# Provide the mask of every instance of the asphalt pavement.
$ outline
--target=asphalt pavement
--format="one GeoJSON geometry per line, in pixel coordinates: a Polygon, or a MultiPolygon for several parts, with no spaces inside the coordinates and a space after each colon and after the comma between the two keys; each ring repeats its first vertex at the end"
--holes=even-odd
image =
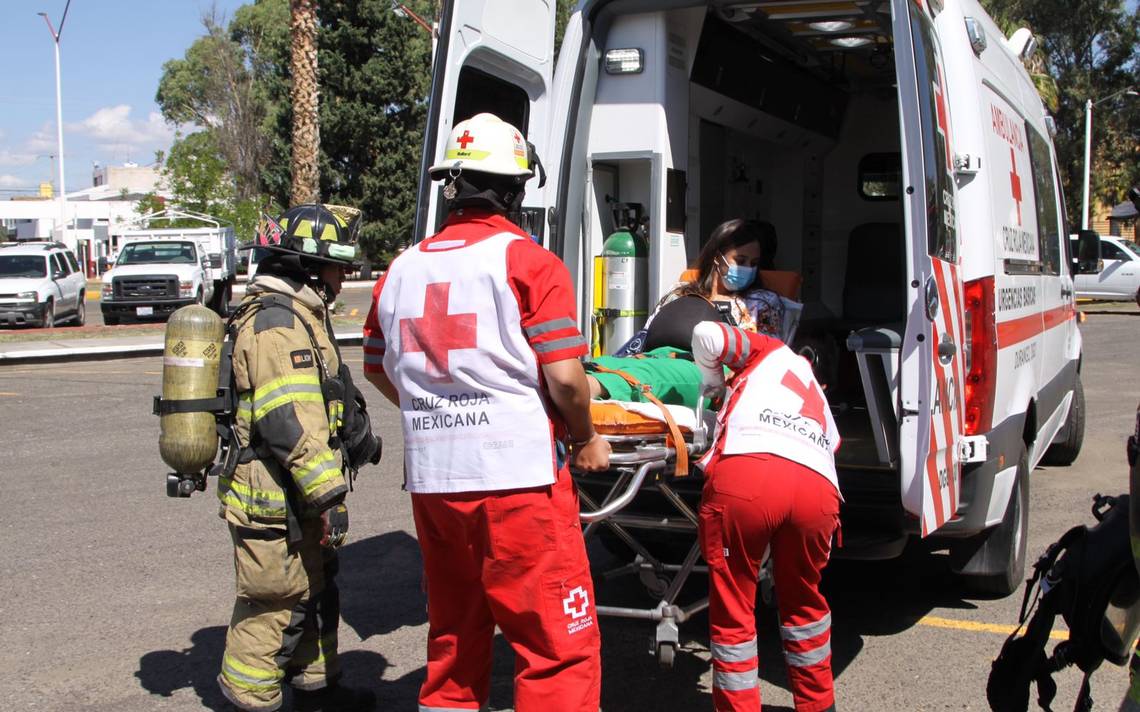
{"type": "MultiPolygon", "coordinates": [[[[94,362],[82,361],[33,365],[0,364],[0,427],[6,445],[0,472],[5,514],[0,518],[0,612],[6,624],[0,638],[0,697],[4,709],[108,712],[223,709],[215,681],[232,604],[233,578],[229,539],[211,490],[186,500],[165,497],[165,468],[157,453],[158,419],[150,415],[151,398],[159,391],[161,359],[151,357],[94,362]]],[[[914,551],[894,562],[834,561],[825,574],[825,591],[834,609],[833,662],[841,710],[986,710],[984,689],[991,662],[1016,620],[1021,592],[997,601],[966,597],[947,570],[944,556],[914,551]]],[[[368,393],[374,425],[385,443],[383,462],[362,472],[349,499],[352,525],[339,580],[344,602],[340,644],[347,683],[375,690],[382,710],[413,710],[424,667],[426,620],[419,559],[408,497],[401,489],[402,453],[397,413],[362,380],[360,348],[349,347],[344,356],[368,393]]],[[[1083,328],[1088,423],[1084,450],[1074,467],[1037,469],[1031,477],[1030,559],[1076,522],[1090,523],[1089,500],[1096,492],[1117,493],[1128,489],[1123,445],[1140,398],[1135,364],[1140,320],[1133,311],[1093,310],[1083,328]]],[[[603,619],[603,708],[608,712],[712,709],[706,619],[702,614],[682,627],[682,645],[673,670],[661,670],[647,648],[652,626],[647,622],[603,619]]],[[[759,611],[764,710],[791,710],[773,611],[759,611]]],[[[509,645],[497,636],[490,710],[510,710],[512,661],[509,645]]],[[[1126,671],[1107,665],[1092,678],[1097,709],[1115,709],[1127,685],[1126,671]]],[[[598,600],[650,601],[629,578],[598,582],[598,600]]],[[[1071,709],[1081,676],[1072,668],[1056,676],[1060,688],[1054,709],[1071,709]]],[[[591,550],[599,563],[605,552],[591,550]]]]}

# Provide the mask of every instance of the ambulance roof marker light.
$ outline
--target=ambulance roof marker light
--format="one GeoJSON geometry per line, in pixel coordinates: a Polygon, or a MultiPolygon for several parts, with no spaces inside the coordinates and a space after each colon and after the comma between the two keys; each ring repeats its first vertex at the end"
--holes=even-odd
{"type": "Polygon", "coordinates": [[[1009,49],[1024,62],[1033,54],[1037,46],[1037,41],[1030,29],[1023,27],[1017,30],[1006,40],[1006,44],[1009,49]]]}
{"type": "Polygon", "coordinates": [[[644,68],[644,52],[639,48],[608,49],[604,56],[604,64],[605,72],[610,75],[629,74],[640,74],[644,68]]]}
{"type": "Polygon", "coordinates": [[[987,48],[988,42],[983,26],[979,21],[972,17],[965,17],[964,20],[967,33],[971,47],[975,55],[980,57],[984,50],[987,48]]]}

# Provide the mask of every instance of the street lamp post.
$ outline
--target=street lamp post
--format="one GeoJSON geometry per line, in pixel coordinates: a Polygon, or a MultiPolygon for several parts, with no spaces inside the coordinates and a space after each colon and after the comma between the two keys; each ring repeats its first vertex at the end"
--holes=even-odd
{"type": "Polygon", "coordinates": [[[58,174],[60,199],[60,220],[61,236],[66,244],[66,194],[64,178],[64,161],[61,92],[60,49],[60,39],[71,0],[67,0],[58,31],[54,28],[47,14],[42,12],[37,14],[43,17],[47,24],[54,43],[57,128],[57,136],[58,174]]]}
{"type": "Polygon", "coordinates": [[[1089,225],[1089,204],[1091,159],[1092,109],[1097,105],[1121,95],[1139,95],[1134,88],[1129,87],[1095,101],[1087,98],[1085,106],[1085,132],[1084,155],[1084,165],[1081,230],[1087,230],[1089,225]]]}

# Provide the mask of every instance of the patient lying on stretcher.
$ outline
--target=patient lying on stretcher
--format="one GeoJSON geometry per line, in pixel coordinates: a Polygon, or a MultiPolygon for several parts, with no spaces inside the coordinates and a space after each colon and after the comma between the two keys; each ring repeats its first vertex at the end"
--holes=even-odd
{"type": "Polygon", "coordinates": [[[601,356],[586,365],[592,398],[625,401],[641,400],[635,387],[620,375],[606,371],[621,371],[646,386],[664,403],[695,407],[699,396],[701,377],[689,351],[693,330],[701,321],[720,321],[783,339],[788,337],[785,328],[785,301],[776,293],[763,287],[759,280],[758,268],[762,260],[762,245],[774,243],[775,233],[769,224],[750,220],[730,220],[717,227],[698,257],[695,278],[679,285],[664,298],[642,331],[612,356],[601,356]]]}

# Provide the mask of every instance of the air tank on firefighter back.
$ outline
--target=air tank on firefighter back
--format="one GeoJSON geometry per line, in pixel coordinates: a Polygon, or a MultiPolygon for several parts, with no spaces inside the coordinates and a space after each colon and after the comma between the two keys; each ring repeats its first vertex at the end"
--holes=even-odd
{"type": "MultiPolygon", "coordinates": [[[[215,312],[203,306],[191,305],[179,309],[171,316],[166,326],[163,358],[162,401],[175,405],[180,401],[211,399],[217,396],[219,367],[224,335],[224,324],[215,312]]],[[[213,462],[219,440],[214,413],[201,409],[161,413],[159,447],[161,458],[175,472],[170,477],[182,474],[181,482],[188,482],[190,476],[198,475],[213,462]]]]}
{"type": "Polygon", "coordinates": [[[622,346],[644,326],[648,315],[648,242],[644,234],[645,226],[642,220],[642,205],[634,203],[618,203],[613,212],[616,229],[604,242],[601,257],[601,285],[603,302],[598,312],[602,353],[611,353],[622,346]]]}

